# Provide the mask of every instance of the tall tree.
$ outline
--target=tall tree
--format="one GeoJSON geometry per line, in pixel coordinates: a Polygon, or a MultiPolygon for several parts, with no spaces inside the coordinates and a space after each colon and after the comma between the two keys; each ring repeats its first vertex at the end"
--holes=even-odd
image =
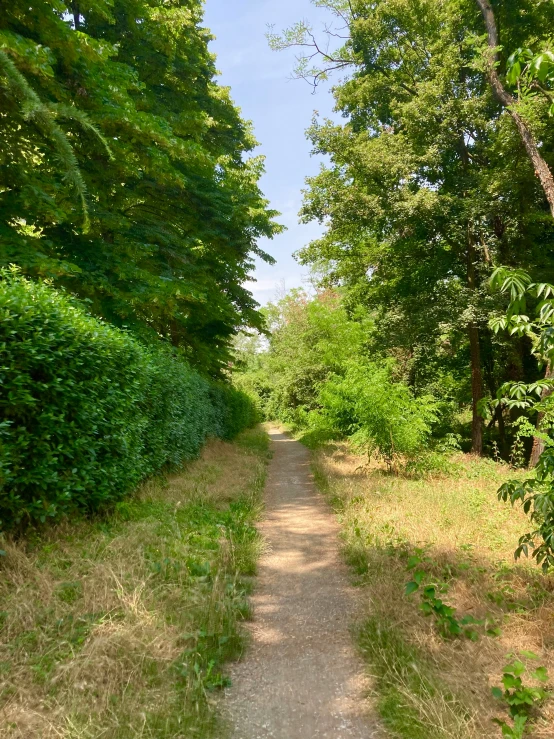
{"type": "Polygon", "coordinates": [[[100,0],[96,3],[60,0],[39,0],[31,5],[15,0],[0,7],[0,262],[18,264],[27,274],[48,277],[88,301],[92,311],[116,324],[127,326],[146,339],[164,339],[182,347],[191,361],[214,375],[228,362],[230,341],[241,327],[260,327],[263,323],[252,295],[243,287],[256,256],[272,261],[257,245],[259,237],[270,237],[279,230],[257,184],[263,171],[263,159],[249,155],[256,144],[249,125],[241,119],[227,89],[218,85],[208,30],[203,28],[201,0],[100,0]]]}

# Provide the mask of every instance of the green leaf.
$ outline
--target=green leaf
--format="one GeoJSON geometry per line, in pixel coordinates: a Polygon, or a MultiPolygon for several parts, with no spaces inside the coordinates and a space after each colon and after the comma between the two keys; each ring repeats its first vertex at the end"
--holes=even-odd
{"type": "Polygon", "coordinates": [[[410,595],[417,591],[419,589],[419,585],[416,581],[411,581],[406,584],[405,589],[405,593],[406,595],[410,595]]]}
{"type": "Polygon", "coordinates": [[[532,672],[531,676],[538,680],[542,682],[548,682],[548,671],[543,665],[532,672]]]}

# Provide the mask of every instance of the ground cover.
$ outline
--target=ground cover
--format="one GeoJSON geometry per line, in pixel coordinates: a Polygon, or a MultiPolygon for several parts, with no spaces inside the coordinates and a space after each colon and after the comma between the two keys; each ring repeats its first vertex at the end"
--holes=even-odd
{"type": "Polygon", "coordinates": [[[362,621],[356,628],[357,641],[374,678],[375,702],[390,735],[410,739],[480,739],[484,737],[523,736],[544,739],[553,737],[554,702],[537,700],[523,733],[506,733],[515,726],[505,699],[494,698],[491,689],[500,685],[510,653],[519,655],[526,670],[521,679],[525,687],[542,688],[545,684],[530,676],[539,666],[548,669],[550,688],[554,671],[554,579],[526,560],[514,563],[513,554],[518,538],[530,528],[524,513],[496,500],[499,484],[518,473],[504,465],[466,455],[457,455],[441,473],[418,478],[391,474],[383,467],[356,456],[346,442],[317,445],[313,452],[313,467],[317,482],[339,515],[342,525],[342,546],[362,595],[362,621]],[[504,735],[495,718],[505,723],[504,735]],[[420,587],[406,585],[420,579],[420,587]]]}
{"type": "Polygon", "coordinates": [[[243,646],[241,622],[249,616],[248,593],[261,543],[254,524],[260,510],[268,448],[268,435],[259,429],[245,432],[233,443],[210,440],[199,460],[166,479],[156,478],[101,518],[72,520],[17,541],[3,540],[0,561],[0,718],[5,739],[97,739],[222,737],[213,692],[227,682],[223,663],[239,655],[243,646]]]}

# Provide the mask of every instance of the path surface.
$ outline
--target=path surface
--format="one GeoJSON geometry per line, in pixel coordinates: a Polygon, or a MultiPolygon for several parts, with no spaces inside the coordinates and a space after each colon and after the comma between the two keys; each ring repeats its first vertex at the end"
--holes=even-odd
{"type": "Polygon", "coordinates": [[[254,619],[251,625],[252,643],[243,661],[237,664],[232,671],[232,687],[227,691],[226,710],[234,739],[370,739],[378,736],[375,726],[364,713],[365,708],[363,668],[356,655],[348,629],[355,606],[355,597],[337,549],[338,524],[315,488],[310,473],[308,450],[273,428],[270,432],[274,452],[267,483],[267,514],[259,528],[268,542],[268,552],[261,558],[257,588],[253,597],[254,619]]]}

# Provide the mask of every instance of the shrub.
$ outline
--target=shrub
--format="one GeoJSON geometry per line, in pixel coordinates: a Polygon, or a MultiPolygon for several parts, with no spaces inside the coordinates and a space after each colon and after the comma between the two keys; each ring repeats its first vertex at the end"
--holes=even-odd
{"type": "Polygon", "coordinates": [[[252,426],[259,420],[256,408],[248,394],[232,386],[222,383],[212,383],[210,390],[211,401],[214,409],[216,435],[223,439],[232,439],[244,429],[252,426]]]}
{"type": "Polygon", "coordinates": [[[409,387],[401,382],[395,382],[392,378],[392,367],[390,363],[383,364],[350,362],[344,376],[335,376],[322,386],[319,399],[322,406],[321,417],[325,423],[338,432],[351,437],[356,444],[370,455],[376,452],[390,464],[397,455],[412,457],[423,448],[430,434],[432,422],[436,419],[434,398],[426,397],[414,397],[409,387]]]}
{"type": "Polygon", "coordinates": [[[196,372],[165,346],[146,347],[130,335],[89,316],[78,302],[43,283],[34,283],[13,273],[0,273],[0,529],[27,522],[56,518],[76,508],[91,510],[124,497],[142,479],[169,464],[176,465],[197,456],[208,434],[228,439],[253,422],[253,409],[246,396],[228,385],[212,383],[196,372]]]}

